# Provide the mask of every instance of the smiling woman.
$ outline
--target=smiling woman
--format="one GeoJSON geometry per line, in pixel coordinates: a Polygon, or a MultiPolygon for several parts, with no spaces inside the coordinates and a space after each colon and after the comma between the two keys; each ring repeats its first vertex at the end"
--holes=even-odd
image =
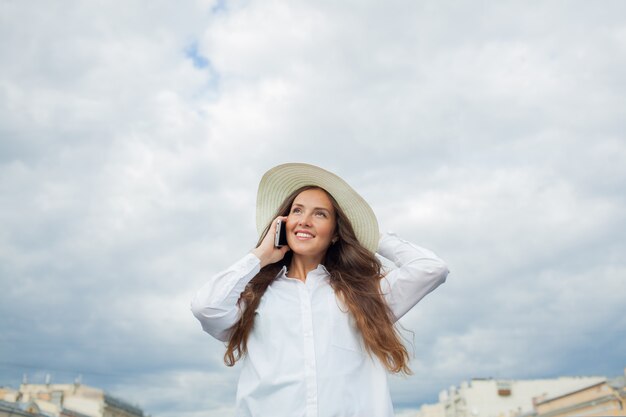
{"type": "Polygon", "coordinates": [[[261,180],[257,201],[257,225],[260,235],[257,247],[228,269],[209,280],[198,292],[192,302],[192,310],[206,332],[228,344],[224,359],[228,366],[243,358],[243,366],[237,393],[237,416],[317,416],[392,417],[393,413],[386,372],[410,372],[408,354],[393,324],[426,295],[446,280],[447,266],[431,251],[414,245],[391,234],[379,235],[376,217],[368,204],[342,179],[323,169],[308,164],[283,164],[268,171],[261,180]],[[274,238],[279,220],[285,222],[287,246],[274,247],[274,238]],[[394,262],[398,267],[384,276],[376,253],[394,262]]]}
{"type": "Polygon", "coordinates": [[[335,210],[328,194],[320,188],[311,188],[297,193],[286,220],[287,240],[289,248],[296,255],[292,259],[292,266],[290,270],[290,276],[304,281],[306,277],[306,272],[321,263],[328,248],[337,238],[335,234],[335,210]]]}

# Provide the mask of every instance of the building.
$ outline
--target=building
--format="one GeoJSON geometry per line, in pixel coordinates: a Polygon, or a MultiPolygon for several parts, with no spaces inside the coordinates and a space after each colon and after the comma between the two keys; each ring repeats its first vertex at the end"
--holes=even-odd
{"type": "MultiPolygon", "coordinates": [[[[0,389],[0,400],[4,400],[3,403],[14,404],[16,409],[26,410],[30,407],[28,416],[32,417],[40,414],[48,416],[65,417],[144,417],[143,411],[138,407],[111,396],[100,389],[77,383],[73,384],[31,384],[23,383],[18,390],[7,388],[0,389]]],[[[0,412],[0,417],[4,416],[0,412]]]]}
{"type": "Polygon", "coordinates": [[[551,417],[588,416],[626,416],[626,389],[625,384],[626,368],[624,376],[619,377],[589,385],[580,389],[566,393],[562,395],[549,398],[541,397],[535,399],[535,415],[538,417],[551,417]]]}
{"type": "Polygon", "coordinates": [[[439,396],[439,406],[433,405],[424,405],[420,410],[419,417],[510,417],[534,413],[534,407],[533,398],[541,396],[552,397],[604,381],[605,377],[560,377],[553,379],[538,379],[522,380],[482,378],[475,378],[468,382],[462,382],[458,388],[454,386],[441,392],[439,396]]]}
{"type": "Polygon", "coordinates": [[[419,417],[445,417],[445,409],[443,403],[437,403],[433,404],[425,404],[421,406],[419,413],[419,417]]]}
{"type": "Polygon", "coordinates": [[[44,414],[41,414],[38,406],[32,402],[26,403],[18,403],[0,400],[0,417],[49,417],[44,414]]]}

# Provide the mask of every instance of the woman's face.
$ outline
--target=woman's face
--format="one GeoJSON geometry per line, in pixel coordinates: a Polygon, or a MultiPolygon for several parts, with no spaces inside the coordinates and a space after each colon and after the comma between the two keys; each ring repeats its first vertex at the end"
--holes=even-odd
{"type": "Polygon", "coordinates": [[[335,235],[336,215],[333,205],[326,192],[320,189],[310,189],[302,192],[296,197],[292,205],[286,222],[287,230],[287,239],[288,245],[294,254],[313,257],[320,257],[319,262],[323,258],[335,235]]]}

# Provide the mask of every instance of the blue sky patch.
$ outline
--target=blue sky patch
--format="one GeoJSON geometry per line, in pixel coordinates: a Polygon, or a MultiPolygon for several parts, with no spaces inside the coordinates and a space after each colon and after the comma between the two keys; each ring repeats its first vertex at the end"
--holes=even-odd
{"type": "Polygon", "coordinates": [[[185,55],[192,60],[195,67],[200,68],[206,68],[210,66],[210,62],[209,59],[201,55],[198,50],[198,45],[196,41],[192,42],[185,50],[185,55]]]}

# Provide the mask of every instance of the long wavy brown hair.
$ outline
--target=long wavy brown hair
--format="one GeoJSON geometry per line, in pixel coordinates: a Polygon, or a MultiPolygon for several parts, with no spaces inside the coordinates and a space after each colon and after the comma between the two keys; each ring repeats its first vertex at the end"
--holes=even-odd
{"type": "MultiPolygon", "coordinates": [[[[384,299],[380,288],[381,264],[377,258],[359,243],[350,222],[333,197],[322,188],[315,186],[305,186],[295,191],[285,199],[272,219],[281,216],[287,216],[295,199],[301,192],[311,189],[320,189],[328,194],[336,214],[336,232],[339,238],[327,251],[323,263],[330,274],[330,283],[338,297],[344,302],[355,321],[357,327],[361,334],[368,353],[376,355],[390,372],[412,374],[408,366],[409,355],[394,324],[395,319],[384,299]]],[[[224,359],[225,365],[232,366],[247,353],[247,340],[254,324],[255,312],[265,291],[277,277],[282,267],[290,265],[292,253],[288,251],[281,261],[267,265],[248,283],[238,302],[242,310],[241,318],[230,330],[230,337],[224,359]]],[[[257,248],[271,227],[268,223],[257,244],[257,248]]]]}

